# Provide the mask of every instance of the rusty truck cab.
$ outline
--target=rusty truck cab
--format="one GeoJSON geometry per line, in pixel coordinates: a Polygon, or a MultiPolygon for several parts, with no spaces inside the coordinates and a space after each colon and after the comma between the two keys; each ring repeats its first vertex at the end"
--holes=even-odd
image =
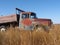
{"type": "MultiPolygon", "coordinates": [[[[31,27],[32,21],[30,20],[35,19],[36,19],[36,14],[33,12],[21,12],[20,14],[19,25],[20,28],[23,27],[28,27],[29,30],[30,25],[31,27]]],[[[28,28],[26,28],[26,29],[27,29],[28,28]]]]}

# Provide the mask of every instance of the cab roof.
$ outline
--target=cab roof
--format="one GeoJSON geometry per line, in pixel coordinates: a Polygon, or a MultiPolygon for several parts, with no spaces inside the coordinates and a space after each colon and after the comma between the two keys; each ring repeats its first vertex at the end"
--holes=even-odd
{"type": "Polygon", "coordinates": [[[37,13],[31,12],[20,12],[23,14],[35,14],[37,13]]]}

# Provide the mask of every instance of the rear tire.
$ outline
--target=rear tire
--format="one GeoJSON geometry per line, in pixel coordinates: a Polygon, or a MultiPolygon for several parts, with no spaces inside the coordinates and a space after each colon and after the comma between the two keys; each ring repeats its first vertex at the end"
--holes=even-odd
{"type": "Polygon", "coordinates": [[[6,31],[6,27],[4,26],[0,26],[0,31],[6,31]]]}

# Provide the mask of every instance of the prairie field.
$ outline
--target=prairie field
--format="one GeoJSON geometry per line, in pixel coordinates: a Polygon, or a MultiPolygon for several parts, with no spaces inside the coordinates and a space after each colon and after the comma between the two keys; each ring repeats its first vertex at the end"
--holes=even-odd
{"type": "Polygon", "coordinates": [[[0,45],[60,45],[60,24],[55,24],[50,28],[52,29],[48,29],[49,31],[50,32],[46,31],[42,30],[44,29],[34,30],[23,30],[15,28],[10,27],[12,28],[10,28],[6,31],[0,32],[0,45]]]}

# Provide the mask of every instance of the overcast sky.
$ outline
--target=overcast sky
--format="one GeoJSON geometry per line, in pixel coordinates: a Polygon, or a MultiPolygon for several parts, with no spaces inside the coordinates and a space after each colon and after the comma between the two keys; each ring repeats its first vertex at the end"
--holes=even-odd
{"type": "Polygon", "coordinates": [[[38,18],[46,18],[53,19],[51,20],[55,23],[60,23],[60,0],[0,0],[0,17],[2,15],[6,16],[4,15],[8,15],[16,13],[15,9],[16,7],[26,11],[30,11],[29,12],[31,11],[36,13],[38,18]]]}

